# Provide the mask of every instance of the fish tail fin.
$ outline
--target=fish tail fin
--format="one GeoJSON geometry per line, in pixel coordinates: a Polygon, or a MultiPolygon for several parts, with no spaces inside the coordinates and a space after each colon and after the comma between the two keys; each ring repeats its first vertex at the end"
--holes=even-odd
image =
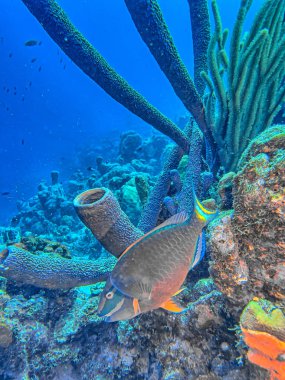
{"type": "Polygon", "coordinates": [[[194,191],[194,211],[199,221],[206,225],[207,224],[217,216],[218,212],[217,210],[211,210],[206,208],[199,200],[194,191]]]}

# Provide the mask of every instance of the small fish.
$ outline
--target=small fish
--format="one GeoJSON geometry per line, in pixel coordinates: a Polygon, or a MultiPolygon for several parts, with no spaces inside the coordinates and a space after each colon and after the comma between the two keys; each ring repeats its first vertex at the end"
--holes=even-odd
{"type": "Polygon", "coordinates": [[[36,40],[29,40],[25,42],[24,45],[28,47],[36,46],[37,45],[41,45],[41,42],[36,40]]]}
{"type": "Polygon", "coordinates": [[[94,171],[96,170],[92,167],[90,166],[86,168],[88,169],[86,170],[90,171],[94,171]]]}
{"type": "Polygon", "coordinates": [[[9,58],[10,58],[14,55],[13,54],[11,51],[9,54],[9,58]]]}
{"type": "Polygon", "coordinates": [[[39,65],[38,71],[40,72],[42,69],[41,65],[40,67],[39,65]]]}
{"type": "Polygon", "coordinates": [[[24,139],[21,139],[21,145],[24,145],[25,141],[24,139]]]}
{"type": "Polygon", "coordinates": [[[1,193],[2,196],[6,196],[10,195],[10,192],[6,191],[1,193]]]}
{"type": "Polygon", "coordinates": [[[37,58],[32,58],[30,62],[32,63],[36,62],[37,58]]]}
{"type": "Polygon", "coordinates": [[[111,274],[101,295],[97,313],[108,322],[130,319],[142,313],[159,308],[163,308],[173,312],[180,312],[184,309],[172,298],[178,294],[190,268],[191,269],[200,261],[205,251],[203,233],[203,228],[213,219],[217,216],[217,211],[206,210],[195,196],[195,206],[193,215],[190,219],[185,212],[176,214],[129,246],[121,256],[111,274]]]}

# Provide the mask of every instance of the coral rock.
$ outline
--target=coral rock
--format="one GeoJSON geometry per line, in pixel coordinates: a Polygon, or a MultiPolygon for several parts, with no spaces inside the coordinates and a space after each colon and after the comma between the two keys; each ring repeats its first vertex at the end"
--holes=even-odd
{"type": "Polygon", "coordinates": [[[0,347],[5,348],[9,347],[13,341],[13,333],[11,327],[4,321],[0,320],[0,347]]]}
{"type": "Polygon", "coordinates": [[[240,169],[234,180],[233,192],[234,200],[234,211],[232,215],[224,214],[209,227],[209,242],[212,258],[210,271],[217,286],[229,298],[232,303],[241,308],[255,296],[285,303],[285,283],[284,279],[285,257],[285,141],[284,126],[275,126],[265,131],[253,141],[241,160],[240,169]]]}

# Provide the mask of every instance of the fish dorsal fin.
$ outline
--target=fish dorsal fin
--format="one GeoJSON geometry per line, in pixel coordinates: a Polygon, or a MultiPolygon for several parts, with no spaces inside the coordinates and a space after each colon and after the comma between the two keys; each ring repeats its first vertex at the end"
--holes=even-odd
{"type": "Polygon", "coordinates": [[[184,211],[181,212],[176,214],[172,216],[156,227],[149,232],[150,233],[154,232],[154,231],[158,230],[167,226],[174,225],[178,225],[184,223],[188,218],[188,214],[184,211]]]}
{"type": "Polygon", "coordinates": [[[184,311],[184,308],[172,299],[167,300],[167,301],[160,305],[160,308],[162,308],[169,311],[176,313],[180,313],[180,312],[184,311]]]}
{"type": "Polygon", "coordinates": [[[184,211],[181,212],[172,216],[159,225],[148,232],[135,241],[129,246],[124,251],[119,258],[119,259],[124,255],[135,245],[143,239],[148,236],[154,232],[159,230],[167,226],[180,224],[184,222],[188,219],[188,214],[184,211]]]}
{"type": "Polygon", "coordinates": [[[203,258],[205,254],[205,233],[203,230],[202,232],[199,236],[197,241],[195,253],[193,260],[189,269],[193,269],[203,258]]]}

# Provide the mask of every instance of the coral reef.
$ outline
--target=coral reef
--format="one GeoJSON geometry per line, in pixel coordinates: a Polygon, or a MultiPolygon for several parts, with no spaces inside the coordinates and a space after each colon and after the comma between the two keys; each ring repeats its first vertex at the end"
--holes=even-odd
{"type": "MultiPolygon", "coordinates": [[[[55,172],[51,173],[51,184],[42,181],[38,187],[38,193],[26,201],[17,201],[18,213],[12,218],[10,227],[0,227],[0,244],[20,243],[21,236],[26,238],[36,236],[52,241],[56,240],[72,250],[73,256],[95,258],[99,256],[102,248],[99,242],[93,237],[91,232],[80,223],[73,206],[73,198],[86,189],[101,187],[106,187],[111,190],[119,201],[121,208],[129,217],[132,223],[137,224],[139,220],[141,210],[147,202],[156,175],[159,171],[161,164],[161,156],[167,140],[153,133],[150,137],[144,138],[140,137],[142,144],[139,153],[139,157],[126,164],[122,164],[118,143],[116,156],[107,163],[103,157],[96,156],[96,151],[86,146],[86,152],[92,152],[92,161],[88,162],[92,170],[85,173],[80,170],[76,170],[70,179],[63,185],[59,183],[59,173],[56,171],[56,178],[52,179],[55,172]]],[[[83,152],[79,151],[79,161],[83,166],[82,159],[83,152]]],[[[44,252],[44,246],[37,249],[44,252]]],[[[29,242],[28,250],[33,250],[29,242]]]]}
{"type": "Polygon", "coordinates": [[[245,342],[249,347],[248,360],[269,371],[271,377],[281,380],[284,372],[284,315],[285,287],[284,234],[285,142],[284,125],[268,128],[284,102],[284,0],[268,0],[256,15],[250,32],[243,36],[242,28],[252,0],[242,0],[232,34],[228,58],[225,47],[228,31],[223,30],[216,2],[212,1],[216,29],[209,44],[206,63],[206,47],[209,36],[209,20],[206,1],[189,0],[194,40],[195,64],[195,85],[192,80],[175,46],[157,1],[125,2],[140,34],[183,103],[193,116],[183,130],[163,115],[125,81],[75,28],[55,0],[22,0],[26,6],[70,59],[118,102],[177,143],[166,147],[162,160],[163,169],[158,175],[161,151],[167,143],[164,137],[152,136],[145,141],[137,132],[127,131],[121,135],[118,157],[106,158],[100,150],[94,150],[88,158],[87,174],[77,170],[66,187],[59,183],[59,172],[51,172],[51,184],[41,183],[35,196],[26,202],[18,202],[18,212],[8,228],[1,228],[0,243],[5,245],[0,256],[1,271],[0,292],[0,377],[4,379],[30,378],[35,379],[189,379],[261,379],[268,372],[243,362],[233,329],[246,303],[250,302],[241,315],[240,324],[245,342]],[[187,276],[184,293],[177,298],[185,305],[185,312],[175,316],[158,309],[130,321],[106,324],[95,314],[103,284],[116,259],[103,250],[102,245],[114,256],[119,256],[130,243],[180,209],[186,209],[189,214],[193,211],[193,188],[199,196],[214,195],[224,212],[209,226],[207,233],[211,257],[208,269],[209,251],[206,260],[187,276]],[[202,66],[205,70],[202,76],[209,89],[204,95],[198,72],[202,66]],[[96,238],[76,218],[72,202],[74,196],[77,213],[96,238]],[[251,301],[253,297],[261,297],[268,300],[251,301]],[[68,288],[91,283],[90,287],[68,288]],[[219,184],[211,183],[221,176],[219,184]],[[200,19],[198,12],[206,16],[200,19]],[[56,239],[59,243],[47,242],[56,239]]]}
{"type": "Polygon", "coordinates": [[[52,171],[51,176],[52,183],[49,185],[45,182],[41,182],[38,187],[38,193],[27,202],[17,201],[17,206],[19,213],[12,218],[11,225],[21,227],[36,235],[41,235],[45,234],[47,238],[53,239],[54,236],[67,235],[74,226],[78,224],[74,218],[75,214],[72,201],[68,199],[62,185],[55,180],[53,172],[52,171]]]}
{"type": "MultiPolygon", "coordinates": [[[[0,323],[3,339],[0,367],[0,377],[9,379],[27,376],[34,379],[48,378],[53,379],[116,379],[120,378],[139,379],[149,378],[158,379],[233,379],[266,378],[266,372],[256,366],[249,365],[239,357],[247,353],[236,346],[236,335],[228,328],[233,328],[239,317],[241,310],[253,294],[247,286],[246,277],[256,276],[257,270],[249,266],[252,273],[248,271],[242,260],[248,265],[248,256],[244,257],[245,250],[240,250],[241,242],[248,242],[245,235],[235,242],[237,230],[231,225],[238,222],[239,217],[255,218],[252,204],[248,215],[242,207],[239,215],[239,207],[252,196],[253,185],[257,185],[255,194],[260,190],[259,186],[267,183],[266,194],[276,182],[282,181],[283,175],[284,132],[283,127],[277,126],[270,129],[253,142],[240,162],[240,172],[226,180],[222,178],[219,188],[224,189],[223,182],[233,184],[234,188],[233,196],[235,212],[228,211],[213,223],[208,232],[212,257],[216,256],[210,268],[215,284],[208,277],[207,260],[189,274],[185,285],[186,289],[180,294],[180,302],[186,306],[186,312],[180,315],[175,315],[159,310],[143,315],[132,321],[106,324],[95,314],[104,283],[64,291],[60,290],[38,289],[31,285],[17,285],[8,275],[9,270],[3,272],[7,279],[1,281],[0,303],[2,308],[0,323]],[[265,173],[256,158],[266,152],[269,157],[265,183],[259,179],[265,173]],[[241,265],[243,272],[233,273],[231,263],[241,265]],[[226,226],[231,226],[222,236],[217,233],[226,226]],[[215,243],[218,248],[224,247],[224,252],[213,249],[215,243]],[[248,186],[251,192],[245,192],[248,186]]],[[[39,258],[43,255],[49,260],[45,265],[44,273],[58,261],[74,262],[73,256],[78,246],[78,241],[69,241],[66,246],[49,241],[44,237],[33,238],[29,229],[31,225],[22,222],[26,216],[21,214],[17,219],[20,227],[10,227],[2,236],[18,237],[19,231],[24,235],[20,241],[20,247],[29,249],[39,268],[39,258]],[[70,251],[72,259],[62,258],[58,255],[70,257],[70,251]],[[42,254],[37,251],[47,251],[42,254]]],[[[122,189],[114,183],[121,182],[126,170],[119,171],[119,166],[115,160],[109,164],[105,174],[93,173],[87,177],[77,173],[73,180],[85,188],[91,181],[109,183],[113,178],[105,176],[116,169],[118,176],[113,183],[119,200],[122,189]]],[[[187,156],[174,171],[168,171],[168,186],[166,194],[170,199],[180,201],[181,184],[187,179],[188,161],[187,156]]],[[[129,179],[122,185],[127,187],[130,180],[138,198],[145,199],[154,177],[148,173],[137,172],[133,169],[128,171],[129,179]],[[144,177],[139,192],[135,180],[144,177]]],[[[75,260],[79,265],[85,261],[88,267],[82,266],[85,276],[106,257],[99,248],[92,254],[82,254],[85,260],[75,260]]],[[[257,294],[266,294],[267,298],[274,297],[278,303],[283,301],[275,297],[283,287],[280,275],[272,278],[279,287],[276,295],[269,293],[269,287],[263,287],[257,294]]],[[[88,231],[78,223],[71,214],[72,222],[69,233],[81,235],[81,230],[88,231]]],[[[82,252],[87,252],[91,241],[96,238],[85,234],[82,240],[82,252]]],[[[38,201],[29,215],[32,219],[47,203],[38,201]]],[[[273,205],[266,199],[263,204],[259,195],[257,205],[261,211],[273,205]]],[[[281,187],[274,191],[271,199],[279,201],[279,191],[283,191],[281,187]]],[[[274,266],[279,261],[278,254],[274,261],[270,256],[270,266],[274,266]]],[[[24,252],[18,248],[7,246],[8,251],[24,252]]],[[[54,217],[48,213],[43,213],[43,220],[54,217]]],[[[21,265],[21,275],[30,273],[21,265]]],[[[59,287],[60,276],[52,283],[59,287]]],[[[69,192],[65,190],[63,199],[68,199],[69,192]]],[[[271,218],[280,217],[281,213],[276,212],[271,218]]],[[[256,247],[255,254],[262,258],[259,251],[256,247]]],[[[269,284],[268,278],[262,277],[263,281],[269,284]]],[[[266,243],[274,244],[265,236],[266,243]]],[[[225,192],[220,190],[221,198],[225,192]]],[[[256,228],[255,219],[252,228],[256,228]]],[[[108,270],[113,266],[107,264],[108,270]]],[[[49,191],[51,198],[54,193],[49,191]]],[[[131,194],[126,194],[126,200],[131,194]]],[[[277,219],[273,221],[278,226],[277,219]]],[[[249,327],[244,323],[244,329],[249,327]]],[[[44,287],[43,281],[39,286],[44,287]]]]}
{"type": "Polygon", "coordinates": [[[233,198],[234,212],[229,211],[221,214],[211,225],[209,229],[209,244],[211,255],[210,273],[218,287],[239,310],[255,296],[284,303],[285,297],[284,267],[285,263],[284,254],[285,242],[284,238],[285,196],[285,141],[284,126],[273,126],[265,131],[252,142],[242,158],[240,164],[240,169],[235,177],[233,184],[233,198]]]}
{"type": "Polygon", "coordinates": [[[133,131],[126,131],[121,135],[119,151],[120,155],[125,162],[129,162],[133,159],[137,157],[137,153],[136,151],[141,147],[142,143],[142,137],[137,133],[133,131]]]}
{"type": "Polygon", "coordinates": [[[199,379],[208,378],[229,380],[237,377],[246,380],[250,377],[249,368],[241,367],[236,359],[239,353],[235,347],[235,335],[223,327],[230,326],[224,318],[224,310],[223,297],[216,291],[212,280],[201,280],[195,285],[191,285],[191,281],[187,283],[188,288],[183,297],[183,302],[189,302],[189,311],[181,315],[172,315],[160,309],[129,322],[106,324],[95,314],[103,284],[98,284],[83,288],[79,288],[66,292],[44,291],[22,294],[15,288],[3,286],[0,298],[5,322],[13,333],[13,340],[5,350],[1,349],[0,368],[0,377],[9,379],[27,376],[34,379],[47,378],[61,380],[66,379],[115,379],[120,378],[137,379],[154,378],[199,379]]]}
{"type": "Polygon", "coordinates": [[[232,209],[233,205],[233,198],[232,194],[233,182],[235,176],[235,172],[231,172],[227,173],[219,180],[217,192],[219,197],[218,196],[219,209],[221,210],[225,210],[232,209]]]}

